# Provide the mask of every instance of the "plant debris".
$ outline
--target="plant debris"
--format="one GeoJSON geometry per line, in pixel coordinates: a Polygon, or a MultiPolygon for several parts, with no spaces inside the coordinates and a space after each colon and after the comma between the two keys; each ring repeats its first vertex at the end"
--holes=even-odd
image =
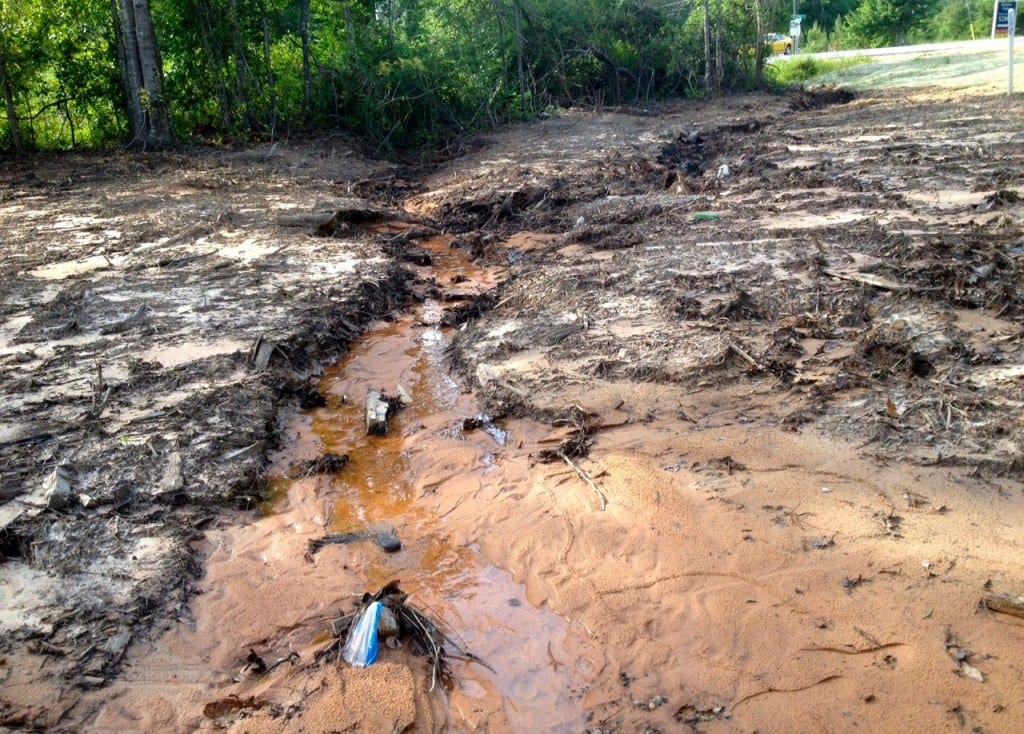
{"type": "Polygon", "coordinates": [[[313,459],[307,460],[292,466],[288,471],[289,478],[296,479],[317,475],[338,474],[349,462],[349,456],[342,454],[324,454],[313,459]]]}
{"type": "Polygon", "coordinates": [[[415,654],[426,656],[430,662],[431,674],[430,691],[434,690],[438,681],[450,690],[454,684],[450,667],[446,661],[450,658],[472,661],[494,672],[485,661],[466,650],[424,613],[408,602],[408,595],[399,588],[399,580],[390,582],[373,594],[365,593],[355,611],[334,620],[331,625],[335,640],[315,653],[315,660],[339,660],[349,632],[362,609],[373,602],[378,601],[393,614],[398,624],[397,634],[386,636],[387,644],[394,647],[404,645],[415,654]]]}

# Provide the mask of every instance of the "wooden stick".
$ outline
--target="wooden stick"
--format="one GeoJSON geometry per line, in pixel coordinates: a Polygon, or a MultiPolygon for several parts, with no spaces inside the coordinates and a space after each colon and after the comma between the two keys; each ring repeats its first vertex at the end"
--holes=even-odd
{"type": "Polygon", "coordinates": [[[1024,604],[1019,600],[1011,598],[998,596],[989,596],[982,599],[982,604],[989,610],[1014,616],[1024,618],[1024,604]]]}
{"type": "Polygon", "coordinates": [[[737,343],[729,339],[728,343],[728,347],[757,370],[764,370],[763,366],[737,344],[737,343]]]}
{"type": "Polygon", "coordinates": [[[899,283],[868,273],[842,271],[828,268],[823,268],[821,272],[826,275],[839,279],[865,284],[879,289],[897,292],[901,292],[909,290],[911,286],[899,283]]]}
{"type": "Polygon", "coordinates": [[[597,486],[587,473],[578,466],[562,451],[558,451],[557,454],[569,467],[573,469],[580,479],[589,485],[594,492],[600,499],[602,504],[599,510],[603,511],[606,509],[608,502],[607,498],[597,486]]]}

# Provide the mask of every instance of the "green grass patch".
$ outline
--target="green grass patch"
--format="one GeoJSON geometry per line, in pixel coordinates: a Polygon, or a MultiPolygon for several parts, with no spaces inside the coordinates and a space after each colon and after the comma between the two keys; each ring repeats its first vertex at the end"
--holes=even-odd
{"type": "Polygon", "coordinates": [[[823,59],[806,56],[798,57],[790,59],[782,59],[769,63],[766,68],[766,76],[771,83],[780,87],[786,87],[803,84],[823,76],[839,72],[872,61],[867,57],[855,57],[831,59],[823,59]]]}

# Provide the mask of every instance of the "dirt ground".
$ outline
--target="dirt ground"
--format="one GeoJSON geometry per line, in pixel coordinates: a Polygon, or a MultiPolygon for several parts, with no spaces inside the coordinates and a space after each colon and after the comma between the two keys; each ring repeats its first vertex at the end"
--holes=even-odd
{"type": "Polygon", "coordinates": [[[0,220],[5,235],[0,286],[0,502],[0,726],[51,731],[581,731],[594,732],[1024,731],[1024,619],[1013,614],[1024,592],[1022,409],[1024,272],[1022,101],[954,90],[852,94],[832,90],[564,114],[473,139],[454,159],[410,169],[364,159],[347,141],[154,155],[65,156],[0,165],[0,220]],[[433,686],[428,666],[408,643],[362,671],[315,653],[332,644],[330,621],[393,578],[490,667],[454,659],[448,686],[433,686]],[[364,390],[412,384],[412,401],[385,438],[366,439],[360,423],[364,390]],[[382,527],[395,530],[404,549],[386,556],[369,541],[309,550],[325,530],[382,527]],[[301,469],[327,454],[349,457],[336,478],[301,469]]]}

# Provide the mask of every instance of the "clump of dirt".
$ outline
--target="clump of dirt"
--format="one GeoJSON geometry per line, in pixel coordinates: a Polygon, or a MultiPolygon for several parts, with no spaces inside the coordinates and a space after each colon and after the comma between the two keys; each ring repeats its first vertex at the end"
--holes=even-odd
{"type": "Polygon", "coordinates": [[[790,108],[795,111],[803,111],[816,110],[849,103],[856,99],[856,94],[851,90],[839,87],[819,87],[808,89],[802,89],[790,95],[789,102],[790,108]]]}

